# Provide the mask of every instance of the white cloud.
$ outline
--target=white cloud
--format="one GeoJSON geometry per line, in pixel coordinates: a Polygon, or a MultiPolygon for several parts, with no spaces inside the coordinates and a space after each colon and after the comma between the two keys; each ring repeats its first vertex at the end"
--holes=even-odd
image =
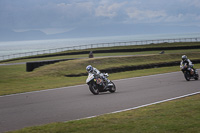
{"type": "Polygon", "coordinates": [[[200,15],[195,14],[191,14],[187,13],[188,14],[181,14],[180,12],[180,14],[168,16],[165,18],[163,22],[176,25],[185,26],[200,26],[200,15]]]}
{"type": "Polygon", "coordinates": [[[195,7],[200,8],[200,0],[180,0],[180,2],[181,2],[188,6],[192,6],[195,7]]]}
{"type": "Polygon", "coordinates": [[[198,0],[192,0],[192,4],[196,7],[200,8],[200,1],[198,0]]]}
{"type": "Polygon", "coordinates": [[[118,15],[118,12],[121,8],[123,6],[127,3],[126,2],[118,3],[109,3],[105,1],[101,1],[101,5],[98,6],[95,10],[95,14],[97,17],[101,16],[106,17],[110,17],[110,18],[114,17],[118,15]]]}
{"type": "Polygon", "coordinates": [[[153,22],[158,22],[162,20],[163,18],[167,16],[168,15],[164,12],[166,11],[161,11],[145,10],[140,10],[136,8],[130,8],[126,9],[126,12],[130,19],[131,20],[135,22],[146,22],[144,23],[153,22]]]}
{"type": "Polygon", "coordinates": [[[78,17],[79,15],[86,14],[90,14],[92,11],[93,3],[91,2],[84,2],[80,3],[58,3],[54,8],[56,9],[54,10],[62,14],[63,16],[63,14],[65,15],[76,16],[78,17]]]}
{"type": "Polygon", "coordinates": [[[68,29],[87,26],[89,27],[91,26],[109,24],[113,25],[114,24],[127,23],[131,24],[140,23],[142,24],[147,23],[154,23],[162,25],[166,24],[175,25],[181,24],[182,25],[191,25],[195,26],[199,25],[200,17],[200,0],[147,0],[130,0],[132,1],[124,0],[58,0],[22,0],[18,1],[8,0],[2,1],[0,0],[0,28],[7,27],[13,29],[40,29],[47,33],[53,33],[53,29],[56,32],[61,32],[66,31],[64,29],[68,29]]]}

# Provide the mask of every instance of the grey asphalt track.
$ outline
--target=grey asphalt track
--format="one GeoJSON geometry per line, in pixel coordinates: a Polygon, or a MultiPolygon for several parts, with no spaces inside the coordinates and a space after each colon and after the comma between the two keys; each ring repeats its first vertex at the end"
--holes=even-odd
{"type": "Polygon", "coordinates": [[[174,72],[172,73],[162,74],[133,78],[118,80],[113,81],[116,85],[117,89],[117,93],[102,93],[99,95],[93,95],[89,90],[87,85],[82,85],[70,87],[66,87],[42,91],[26,93],[3,96],[0,96],[0,132],[1,132],[19,129],[25,127],[38,125],[45,124],[53,122],[60,122],[78,119],[93,116],[125,109],[134,107],[155,102],[188,94],[200,91],[200,80],[196,81],[193,80],[188,82],[184,78],[182,72],[174,72]]]}

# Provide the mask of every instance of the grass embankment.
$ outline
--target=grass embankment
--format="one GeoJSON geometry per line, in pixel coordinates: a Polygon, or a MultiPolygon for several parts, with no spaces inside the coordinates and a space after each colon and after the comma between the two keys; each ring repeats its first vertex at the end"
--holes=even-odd
{"type": "MultiPolygon", "coordinates": [[[[27,92],[47,89],[60,87],[76,85],[81,84],[85,84],[86,76],[77,77],[73,78],[69,77],[66,77],[66,75],[73,74],[86,73],[85,67],[90,64],[99,69],[113,68],[127,66],[156,63],[163,62],[175,61],[179,61],[182,54],[164,54],[162,55],[140,56],[124,57],[102,58],[86,59],[78,60],[74,60],[62,62],[57,63],[41,67],[37,69],[32,72],[25,72],[25,65],[4,66],[0,66],[0,95],[3,95],[23,92],[27,92]]],[[[174,67],[156,68],[153,69],[143,70],[132,71],[117,73],[110,74],[110,80],[125,78],[155,74],[176,71],[180,70],[178,66],[174,67]]],[[[191,60],[200,58],[200,52],[187,54],[191,60]]]]}
{"type": "Polygon", "coordinates": [[[114,114],[110,114],[99,116],[95,118],[85,119],[77,121],[63,122],[47,124],[47,125],[31,127],[22,129],[17,131],[13,131],[12,133],[71,133],[134,133],[192,133],[198,133],[200,130],[200,94],[193,96],[184,98],[177,100],[172,101],[158,104],[129,111],[114,114]]]}
{"type": "MultiPolygon", "coordinates": [[[[75,74],[86,73],[85,68],[89,63],[100,70],[108,68],[118,68],[126,66],[133,66],[146,64],[166,62],[173,61],[180,61],[181,54],[187,54],[190,59],[200,59],[200,49],[189,49],[187,50],[166,50],[164,55],[157,54],[161,51],[153,51],[125,53],[124,52],[120,53],[106,53],[98,54],[94,53],[94,57],[103,56],[110,56],[133,55],[139,55],[135,57],[125,57],[101,58],[87,59],[68,61],[58,63],[41,67],[29,73],[24,70],[26,70],[25,65],[4,66],[0,66],[0,95],[3,95],[17,93],[34,91],[47,89],[68,86],[81,84],[85,83],[86,76],[78,77],[74,78],[66,77],[66,75],[75,74]]],[[[157,68],[153,69],[132,71],[126,72],[116,73],[110,74],[110,79],[112,80],[116,79],[133,77],[161,73],[167,72],[178,71],[180,67],[167,67],[165,68],[157,68]]],[[[93,51],[97,50],[110,49],[122,49],[141,48],[164,47],[200,46],[200,42],[193,43],[188,42],[186,43],[168,43],[158,44],[142,45],[105,48],[89,49],[85,51],[93,50],[93,51]]],[[[16,61],[19,62],[39,60],[55,59],[68,58],[74,58],[87,57],[88,55],[84,54],[82,55],[78,55],[58,56],[45,58],[29,59],[23,59],[16,61]]],[[[69,52],[78,52],[76,51],[66,51],[69,52]]],[[[6,63],[11,63],[10,61],[6,63]]]]}
{"type": "MultiPolygon", "coordinates": [[[[122,46],[98,48],[89,49],[81,50],[72,50],[55,53],[40,55],[25,57],[25,59],[21,58],[14,59],[13,61],[10,60],[0,61],[0,63],[10,63],[25,62],[32,61],[51,60],[59,59],[74,58],[79,58],[88,57],[88,55],[90,51],[94,51],[95,57],[106,56],[111,56],[128,55],[132,55],[151,54],[157,54],[161,52],[162,51],[150,51],[132,52],[126,52],[108,53],[95,53],[95,51],[104,50],[109,50],[128,49],[134,49],[153,48],[166,48],[173,47],[196,46],[200,46],[200,42],[178,42],[176,43],[164,43],[156,44],[140,45],[122,46]],[[79,52],[85,52],[88,54],[81,54],[69,55],[73,53],[77,53],[79,52]],[[51,57],[39,57],[44,55],[49,56],[51,57]],[[65,54],[70,54],[68,55],[63,55],[65,54]],[[63,54],[61,57],[60,54],[63,54]],[[33,58],[36,57],[38,58],[33,58]]],[[[187,49],[183,50],[179,49],[181,50],[165,50],[166,53],[180,53],[199,52],[200,50],[200,49],[187,49]]]]}

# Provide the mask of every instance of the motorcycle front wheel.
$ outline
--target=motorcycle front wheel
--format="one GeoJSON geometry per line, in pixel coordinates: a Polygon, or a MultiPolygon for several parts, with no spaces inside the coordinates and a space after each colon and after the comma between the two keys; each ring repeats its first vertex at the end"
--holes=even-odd
{"type": "Polygon", "coordinates": [[[199,76],[200,75],[196,74],[194,79],[197,80],[199,79],[199,76]]]}
{"type": "Polygon", "coordinates": [[[190,76],[189,72],[185,72],[184,75],[185,79],[188,81],[190,81],[190,76]]]}
{"type": "Polygon", "coordinates": [[[114,86],[110,87],[109,92],[114,93],[116,91],[116,87],[114,83],[111,81],[110,81],[113,85],[114,86]]]}
{"type": "Polygon", "coordinates": [[[98,87],[97,89],[93,83],[90,83],[89,86],[90,91],[95,95],[98,95],[99,93],[98,87]]]}

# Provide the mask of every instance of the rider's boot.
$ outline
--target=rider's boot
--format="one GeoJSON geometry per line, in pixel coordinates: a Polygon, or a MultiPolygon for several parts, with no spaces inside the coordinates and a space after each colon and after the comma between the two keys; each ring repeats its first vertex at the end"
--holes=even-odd
{"type": "Polygon", "coordinates": [[[197,70],[195,69],[194,68],[195,74],[198,74],[197,70]]]}
{"type": "Polygon", "coordinates": [[[108,78],[107,83],[108,81],[108,86],[112,86],[113,85],[108,78]]]}
{"type": "Polygon", "coordinates": [[[112,85],[109,79],[105,78],[104,78],[106,82],[106,84],[104,88],[104,89],[108,90],[109,88],[107,87],[112,85]]]}

